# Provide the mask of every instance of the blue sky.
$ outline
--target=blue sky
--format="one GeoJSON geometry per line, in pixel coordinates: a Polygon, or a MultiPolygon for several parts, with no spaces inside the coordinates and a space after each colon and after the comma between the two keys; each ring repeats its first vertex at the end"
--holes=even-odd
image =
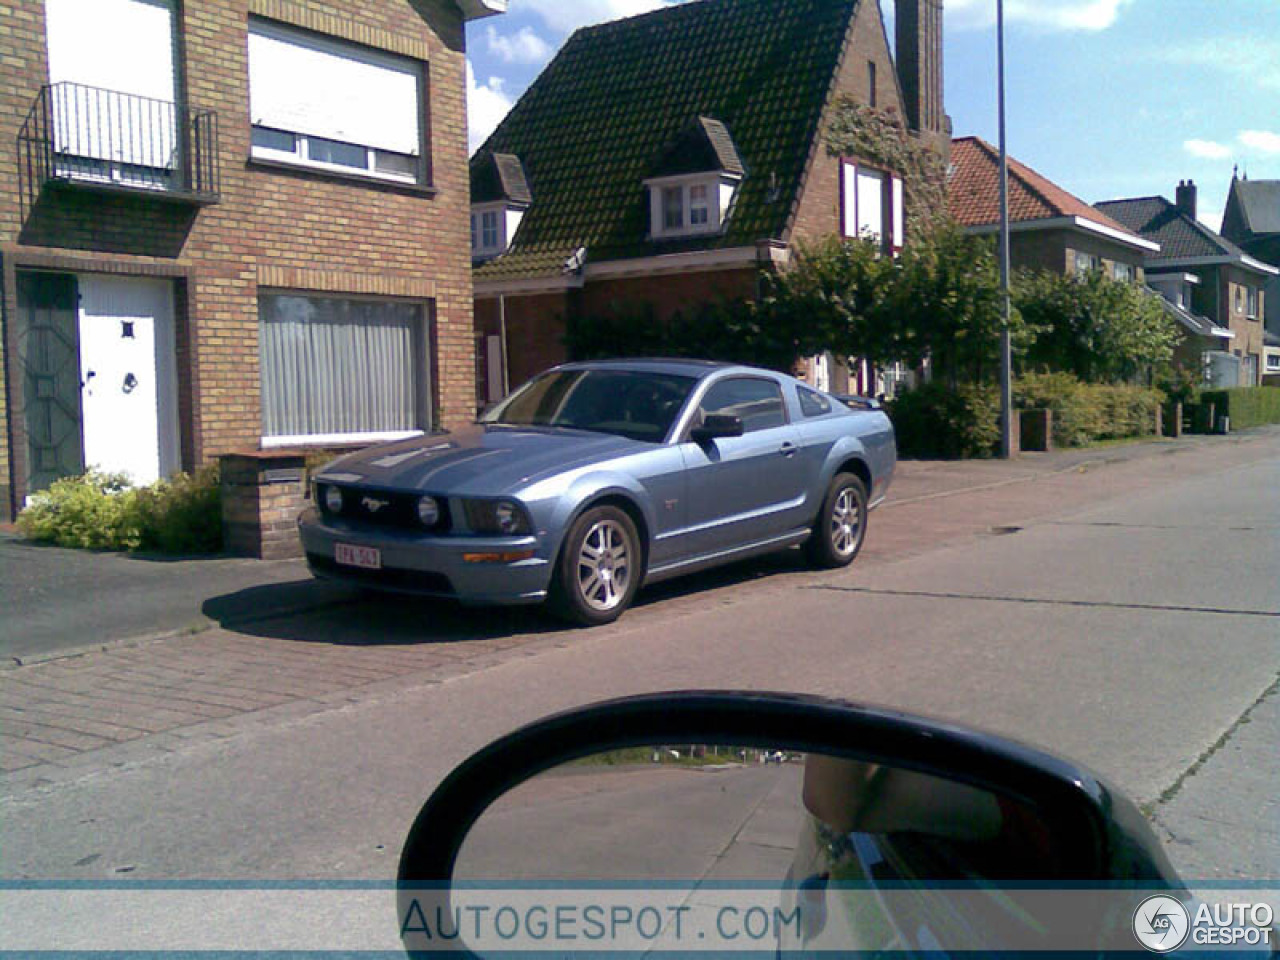
{"type": "MultiPolygon", "coordinates": [[[[1086,201],[1159,194],[1172,198],[1177,181],[1192,177],[1199,186],[1200,218],[1218,229],[1234,164],[1256,179],[1280,179],[1280,0],[1006,0],[1008,118],[1010,153],[1086,201]]],[[[510,0],[509,14],[473,23],[468,29],[470,105],[473,149],[482,141],[576,27],[644,12],[679,0],[510,0]]],[[[946,97],[956,136],[975,134],[996,142],[995,0],[946,0],[946,97]]],[[[881,0],[892,36],[892,0],[881,0]]]]}

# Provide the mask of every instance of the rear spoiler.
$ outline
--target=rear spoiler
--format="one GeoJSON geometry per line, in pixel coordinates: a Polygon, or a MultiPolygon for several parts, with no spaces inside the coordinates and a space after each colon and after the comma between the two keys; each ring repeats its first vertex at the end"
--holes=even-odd
{"type": "Polygon", "coordinates": [[[836,399],[843,403],[850,408],[855,410],[872,411],[878,411],[883,410],[884,406],[880,400],[874,398],[849,395],[837,395],[836,399]]]}

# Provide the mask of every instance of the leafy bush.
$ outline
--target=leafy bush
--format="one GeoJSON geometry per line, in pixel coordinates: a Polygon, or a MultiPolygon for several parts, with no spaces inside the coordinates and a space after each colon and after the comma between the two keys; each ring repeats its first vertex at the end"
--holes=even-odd
{"type": "Polygon", "coordinates": [[[1203,391],[1200,398],[1203,404],[1214,404],[1218,415],[1230,416],[1232,430],[1246,429],[1266,424],[1280,423],[1280,387],[1248,387],[1215,391],[1203,391]]]}
{"type": "Polygon", "coordinates": [[[192,475],[180,473],[153,485],[133,492],[133,508],[138,528],[141,548],[172,554],[204,554],[221,552],[222,546],[220,483],[217,466],[206,466],[192,475]]]}
{"type": "Polygon", "coordinates": [[[133,495],[126,476],[91,471],[83,476],[59,479],[47,491],[35,495],[30,506],[19,515],[16,524],[26,538],[74,548],[119,550],[138,548],[141,539],[132,505],[133,495]]]}
{"type": "Polygon", "coordinates": [[[190,476],[181,473],[143,489],[130,488],[126,476],[92,471],[83,476],[57,480],[48,491],[33,496],[32,504],[18,516],[17,526],[26,538],[72,548],[111,550],[154,550],[167,553],[191,554],[220,552],[222,545],[220,487],[217,467],[207,467],[190,476]]]}
{"type": "Polygon", "coordinates": [[[1158,390],[1138,386],[1087,384],[1066,373],[1024,375],[1014,385],[1014,407],[1021,409],[1048,409],[1054,412],[1054,443],[1061,447],[1083,446],[1098,440],[1147,435],[1154,433],[1156,409],[1164,402],[1164,394],[1158,390]]]}
{"type": "Polygon", "coordinates": [[[1000,403],[998,389],[983,385],[963,385],[954,390],[935,381],[904,393],[889,406],[889,413],[895,427],[900,455],[908,457],[940,458],[991,457],[1000,438],[999,421],[1000,403]]]}

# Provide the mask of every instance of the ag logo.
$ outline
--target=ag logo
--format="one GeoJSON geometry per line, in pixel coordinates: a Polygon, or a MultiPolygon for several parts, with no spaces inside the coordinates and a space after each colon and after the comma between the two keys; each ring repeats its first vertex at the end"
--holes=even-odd
{"type": "Polygon", "coordinates": [[[1133,932],[1140,943],[1148,950],[1158,953],[1166,953],[1176,949],[1184,943],[1188,935],[1190,924],[1190,917],[1182,903],[1173,897],[1162,895],[1158,895],[1147,898],[1139,905],[1133,917],[1133,932]]]}

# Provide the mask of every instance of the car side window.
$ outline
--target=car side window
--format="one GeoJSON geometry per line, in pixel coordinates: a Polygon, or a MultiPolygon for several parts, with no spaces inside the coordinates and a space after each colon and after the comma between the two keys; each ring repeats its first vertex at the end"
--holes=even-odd
{"type": "Polygon", "coordinates": [[[710,415],[726,415],[739,417],[743,423],[744,433],[749,433],[784,426],[787,421],[782,393],[778,383],[769,380],[743,377],[722,381],[713,386],[704,397],[700,405],[700,412],[703,417],[710,415]]]}
{"type": "Polygon", "coordinates": [[[817,417],[825,415],[831,412],[832,408],[830,401],[820,393],[802,386],[797,386],[797,393],[802,413],[807,417],[817,417]]]}

